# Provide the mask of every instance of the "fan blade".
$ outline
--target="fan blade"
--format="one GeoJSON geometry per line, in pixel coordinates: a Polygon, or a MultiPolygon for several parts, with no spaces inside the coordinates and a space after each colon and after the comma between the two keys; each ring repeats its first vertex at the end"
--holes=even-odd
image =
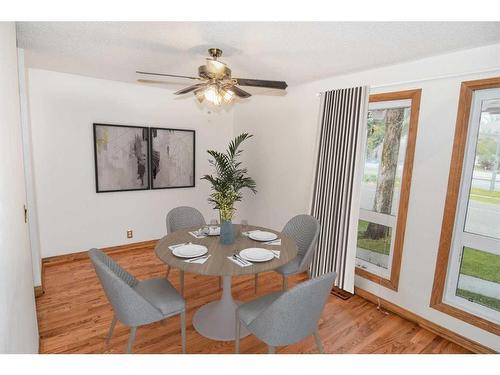
{"type": "Polygon", "coordinates": [[[204,84],[196,84],[185,88],[175,92],[174,94],[176,95],[180,95],[185,94],[200,88],[206,86],[206,84],[202,83],[204,84]]]}
{"type": "Polygon", "coordinates": [[[287,88],[287,83],[283,81],[260,80],[256,79],[234,78],[237,82],[238,85],[243,86],[261,87],[277,89],[281,89],[283,90],[287,88]]]}
{"type": "Polygon", "coordinates": [[[141,83],[152,84],[169,84],[169,82],[165,81],[150,80],[144,79],[137,79],[137,82],[141,83]]]}
{"type": "Polygon", "coordinates": [[[251,96],[251,94],[241,89],[236,86],[231,86],[226,89],[234,92],[234,94],[241,98],[247,98],[251,96]]]}
{"type": "Polygon", "coordinates": [[[158,73],[146,72],[140,71],[136,71],[136,73],[141,74],[147,75],[162,76],[180,78],[185,78],[189,79],[200,80],[200,78],[199,77],[195,77],[179,75],[168,74],[158,73]]]}

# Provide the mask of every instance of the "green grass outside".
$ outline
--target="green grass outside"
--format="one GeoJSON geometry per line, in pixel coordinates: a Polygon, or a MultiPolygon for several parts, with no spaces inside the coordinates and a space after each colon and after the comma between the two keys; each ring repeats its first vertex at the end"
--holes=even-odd
{"type": "Polygon", "coordinates": [[[493,191],[493,192],[486,189],[476,188],[472,188],[470,194],[470,199],[476,201],[489,204],[500,204],[500,191],[493,191]]]}
{"type": "Polygon", "coordinates": [[[462,263],[460,269],[460,273],[485,280],[497,283],[500,283],[500,255],[497,255],[467,247],[464,248],[462,263]]]}
{"type": "Polygon", "coordinates": [[[485,189],[477,188],[472,188],[471,190],[471,194],[475,194],[480,195],[497,198],[500,199],[500,191],[490,191],[485,189]]]}
{"type": "Polygon", "coordinates": [[[493,309],[500,312],[500,300],[490,297],[485,296],[465,290],[461,289],[457,289],[456,295],[471,301],[493,309]]]}
{"type": "Polygon", "coordinates": [[[367,238],[364,238],[369,222],[363,220],[359,220],[358,225],[358,232],[357,247],[367,250],[382,254],[389,255],[390,251],[391,234],[391,230],[389,228],[389,235],[387,239],[383,239],[375,240],[367,238]]]}

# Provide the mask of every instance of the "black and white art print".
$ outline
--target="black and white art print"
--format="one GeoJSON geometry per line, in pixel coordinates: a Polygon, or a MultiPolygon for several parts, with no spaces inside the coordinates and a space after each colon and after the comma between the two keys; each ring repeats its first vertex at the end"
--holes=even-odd
{"type": "Polygon", "coordinates": [[[149,160],[149,132],[147,127],[103,124],[94,124],[94,147],[96,182],[96,193],[107,192],[138,190],[145,190],[150,188],[149,160]]]}
{"type": "Polygon", "coordinates": [[[150,128],[151,156],[151,183],[152,189],[191,187],[195,187],[195,131],[191,130],[158,128],[150,128]]]}

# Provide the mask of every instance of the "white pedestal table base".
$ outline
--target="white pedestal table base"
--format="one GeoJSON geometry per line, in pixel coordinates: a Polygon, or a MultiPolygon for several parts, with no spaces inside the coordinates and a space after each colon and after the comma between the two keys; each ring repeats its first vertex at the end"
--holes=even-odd
{"type": "MultiPolygon", "coordinates": [[[[193,325],[197,332],[203,336],[213,340],[224,341],[231,341],[235,340],[235,315],[236,309],[241,302],[236,301],[232,298],[231,287],[231,276],[223,276],[223,290],[221,299],[207,304],[199,308],[193,316],[193,325]]],[[[241,325],[240,332],[240,339],[251,333],[241,325]]]]}

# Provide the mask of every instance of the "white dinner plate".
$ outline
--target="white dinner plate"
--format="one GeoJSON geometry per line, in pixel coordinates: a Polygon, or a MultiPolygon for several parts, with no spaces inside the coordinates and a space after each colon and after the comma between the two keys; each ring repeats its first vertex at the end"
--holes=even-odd
{"type": "Polygon", "coordinates": [[[278,237],[275,233],[263,231],[254,231],[249,234],[249,238],[250,238],[257,241],[264,242],[271,241],[277,239],[278,237]]]}
{"type": "Polygon", "coordinates": [[[242,257],[242,258],[252,262],[265,262],[273,259],[274,258],[274,254],[269,250],[261,248],[248,248],[243,250],[238,254],[242,257]]]}
{"type": "Polygon", "coordinates": [[[208,251],[207,247],[201,245],[193,244],[185,244],[187,245],[180,246],[175,248],[172,252],[175,256],[182,258],[191,258],[201,256],[207,253],[208,251]]]}

